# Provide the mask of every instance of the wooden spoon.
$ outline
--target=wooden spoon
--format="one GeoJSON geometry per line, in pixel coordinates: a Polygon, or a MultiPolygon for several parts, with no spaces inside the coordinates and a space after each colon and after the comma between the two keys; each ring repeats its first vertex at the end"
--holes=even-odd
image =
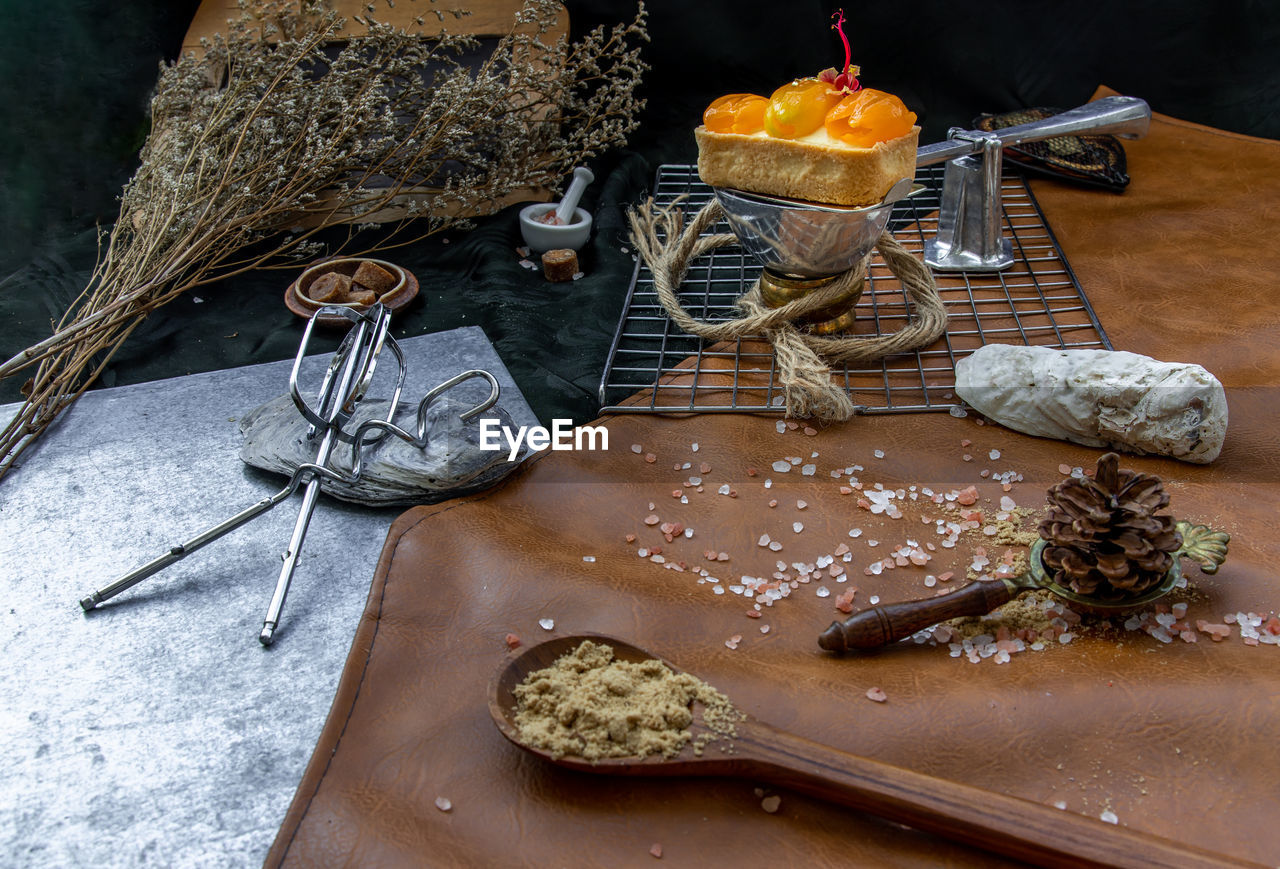
{"type": "MultiPolygon", "coordinates": [[[[522,749],[562,767],[599,774],[657,776],[725,776],[769,783],[849,806],[960,842],[1042,866],[1211,867],[1252,865],[1022,799],[939,779],[837,750],[748,717],[737,725],[731,754],[720,751],[721,742],[713,742],[697,757],[688,745],[676,757],[614,758],[593,762],[569,756],[554,758],[547,752],[522,743],[514,722],[517,706],[513,691],[529,673],[546,668],[586,640],[611,645],[618,660],[637,662],[657,657],[622,640],[596,635],[558,637],[523,649],[497,672],[490,685],[490,713],[502,734],[522,749]]],[[[697,708],[691,730],[694,739],[707,730],[697,708]]],[[[684,672],[664,661],[676,673],[684,672]]]]}
{"type": "Polygon", "coordinates": [[[819,637],[819,646],[824,650],[836,652],[858,649],[873,649],[905,639],[918,631],[952,618],[984,615],[1029,589],[1046,589],[1079,612],[1108,617],[1137,611],[1154,603],[1178,586],[1182,577],[1181,558],[1197,563],[1204,574],[1215,574],[1226,558],[1230,534],[1206,526],[1179,519],[1175,525],[1182,543],[1173,554],[1172,566],[1159,584],[1140,593],[1108,598],[1079,594],[1057,583],[1044,567],[1042,556],[1047,545],[1044,540],[1036,541],[1029,552],[1029,569],[1016,577],[972,582],[944,595],[871,607],[841,621],[834,621],[819,637]]]}

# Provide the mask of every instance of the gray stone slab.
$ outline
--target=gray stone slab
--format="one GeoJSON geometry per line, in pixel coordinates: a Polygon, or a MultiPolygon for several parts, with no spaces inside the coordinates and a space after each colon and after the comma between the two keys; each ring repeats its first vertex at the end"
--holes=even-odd
{"type": "MultiPolygon", "coordinates": [[[[322,497],[313,518],[273,647],[263,648],[257,638],[301,499],[296,497],[85,615],[80,597],[281,488],[284,479],[241,465],[238,416],[287,389],[289,361],[87,393],[0,484],[0,650],[0,864],[8,866],[259,866],[288,807],[329,708],[387,530],[401,508],[364,508],[322,497]]],[[[518,424],[535,425],[536,419],[480,328],[469,327],[401,341],[410,362],[405,398],[416,401],[431,386],[468,367],[488,368],[503,385],[502,402],[518,424]]],[[[313,377],[328,359],[324,357],[306,363],[313,377]]],[[[0,419],[9,419],[17,405],[0,406],[0,419]]]]}

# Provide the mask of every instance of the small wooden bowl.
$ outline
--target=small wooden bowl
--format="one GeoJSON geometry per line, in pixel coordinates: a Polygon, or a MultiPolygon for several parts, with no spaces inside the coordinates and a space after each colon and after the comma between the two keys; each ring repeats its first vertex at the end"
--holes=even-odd
{"type": "MultiPolygon", "coordinates": [[[[323,274],[335,272],[351,277],[362,262],[371,262],[385,269],[398,279],[395,285],[377,299],[394,313],[405,306],[419,293],[419,283],[415,276],[405,268],[380,259],[351,257],[327,260],[311,265],[288,287],[284,295],[285,304],[291,312],[303,319],[309,319],[323,307],[347,307],[359,312],[367,311],[370,306],[347,303],[319,302],[309,296],[308,291],[312,283],[323,274]]],[[[351,322],[339,314],[322,314],[317,319],[318,324],[331,327],[349,326],[351,322]]]]}

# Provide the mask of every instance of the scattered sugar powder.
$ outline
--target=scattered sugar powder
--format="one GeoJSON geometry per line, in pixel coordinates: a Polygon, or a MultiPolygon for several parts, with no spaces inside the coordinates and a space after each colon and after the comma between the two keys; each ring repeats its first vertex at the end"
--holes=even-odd
{"type": "Polygon", "coordinates": [[[611,646],[584,640],[577,648],[558,659],[550,667],[530,673],[513,691],[517,702],[514,721],[521,743],[559,757],[568,755],[592,761],[616,757],[674,756],[691,743],[695,755],[701,755],[709,742],[735,737],[737,723],[746,718],[723,694],[690,674],[677,674],[656,658],[633,663],[617,659],[611,646]],[[694,722],[692,704],[701,703],[705,730],[695,738],[690,730],[694,722]]]}

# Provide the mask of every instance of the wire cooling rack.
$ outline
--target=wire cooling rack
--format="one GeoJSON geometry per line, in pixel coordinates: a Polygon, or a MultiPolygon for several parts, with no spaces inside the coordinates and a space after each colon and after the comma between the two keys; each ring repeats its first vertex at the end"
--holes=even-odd
{"type": "MultiPolygon", "coordinates": [[[[989,342],[1069,348],[1113,349],[1023,177],[1007,172],[1002,185],[1003,231],[1013,244],[1015,264],[1001,273],[934,272],[939,291],[948,312],[948,330],[935,344],[917,351],[890,356],[867,367],[834,367],[833,380],[845,388],[861,414],[948,411],[961,405],[954,393],[956,361],[989,342]]],[[[634,272],[624,310],[612,343],[600,387],[601,412],[783,412],[784,397],[771,346],[760,337],[711,344],[676,327],[657,298],[650,269],[640,259],[634,272]]],[[[762,268],[738,245],[718,248],[693,263],[680,290],[680,299],[691,315],[711,322],[739,317],[733,303],[754,283],[762,268]]],[[[856,308],[855,334],[888,334],[908,323],[907,295],[876,253],[871,259],[864,293],[856,308]]],[[[905,249],[921,258],[925,240],[935,236],[944,165],[920,168],[916,179],[926,190],[897,204],[888,226],[905,249]]],[[[657,206],[679,203],[690,217],[714,197],[692,165],[662,165],[657,173],[653,195],[657,206]]],[[[709,229],[710,234],[731,232],[724,221],[709,229]]]]}

